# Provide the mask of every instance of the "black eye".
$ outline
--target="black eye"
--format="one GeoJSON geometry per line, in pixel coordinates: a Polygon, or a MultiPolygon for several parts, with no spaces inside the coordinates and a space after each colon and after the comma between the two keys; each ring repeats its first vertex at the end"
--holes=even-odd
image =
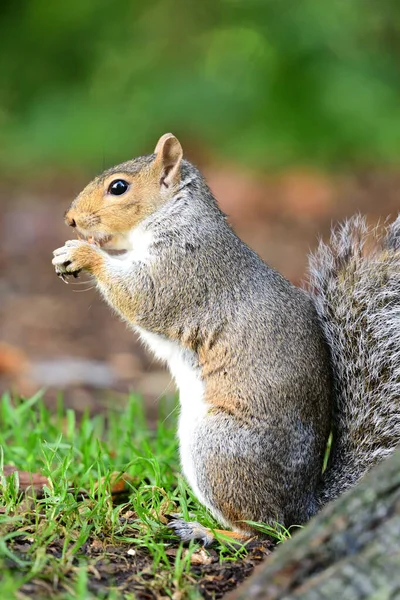
{"type": "Polygon", "coordinates": [[[124,180],[120,179],[118,179],[111,182],[108,188],[108,192],[109,194],[118,196],[124,194],[127,190],[129,186],[129,183],[124,180]]]}

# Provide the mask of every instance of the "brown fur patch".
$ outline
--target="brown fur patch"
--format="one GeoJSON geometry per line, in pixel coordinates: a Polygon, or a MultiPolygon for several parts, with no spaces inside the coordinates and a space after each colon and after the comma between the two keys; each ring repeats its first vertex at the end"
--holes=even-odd
{"type": "Polygon", "coordinates": [[[212,411],[221,411],[235,416],[242,421],[246,417],[243,404],[237,393],[237,386],[235,381],[232,381],[232,375],[235,371],[231,355],[225,343],[219,340],[219,331],[208,333],[205,342],[198,347],[198,351],[199,361],[206,388],[205,399],[212,407],[212,411]]]}
{"type": "MultiPolygon", "coordinates": [[[[250,533],[250,527],[249,530],[249,534],[246,534],[233,531],[226,530],[216,529],[214,531],[217,535],[220,534],[231,539],[232,540],[242,543],[248,542],[251,537],[252,537],[250,533]]],[[[242,528],[245,529],[245,527],[242,528]]]]}
{"type": "Polygon", "coordinates": [[[226,520],[230,523],[235,527],[239,528],[245,531],[252,531],[252,528],[243,521],[248,520],[248,514],[247,516],[241,511],[227,502],[222,502],[220,506],[220,510],[226,520]]]}
{"type": "Polygon", "coordinates": [[[74,201],[65,216],[67,225],[74,221],[77,227],[77,231],[85,235],[100,234],[105,236],[125,233],[135,227],[144,219],[155,212],[161,204],[169,199],[179,183],[180,175],[178,169],[175,185],[169,190],[162,194],[160,192],[162,172],[162,164],[156,160],[136,172],[118,171],[104,177],[99,177],[87,185],[74,201]],[[120,196],[114,196],[108,192],[110,184],[117,179],[124,179],[129,185],[128,190],[120,196]]]}
{"type": "Polygon", "coordinates": [[[88,243],[83,243],[72,250],[71,257],[71,262],[75,263],[77,267],[77,270],[85,270],[91,273],[97,277],[103,272],[105,271],[104,266],[104,258],[97,248],[88,243]]]}

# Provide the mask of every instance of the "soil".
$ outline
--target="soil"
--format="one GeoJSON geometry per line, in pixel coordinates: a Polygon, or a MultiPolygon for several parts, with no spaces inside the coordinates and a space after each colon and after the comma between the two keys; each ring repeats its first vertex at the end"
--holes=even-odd
{"type": "MultiPolygon", "coordinates": [[[[88,589],[97,596],[106,596],[110,589],[114,588],[123,593],[133,593],[138,600],[157,600],[168,597],[166,589],[175,590],[172,598],[178,600],[185,597],[174,581],[174,574],[158,566],[155,574],[151,557],[144,549],[117,545],[104,545],[97,539],[88,542],[81,550],[81,555],[75,558],[69,570],[65,572],[65,577],[56,580],[51,571],[42,574],[40,579],[34,579],[23,585],[19,591],[21,595],[36,599],[57,597],[60,592],[68,591],[71,585],[71,575],[75,574],[82,561],[90,563],[88,589]]],[[[192,562],[208,563],[206,564],[192,564],[190,572],[185,579],[184,585],[195,586],[203,598],[210,600],[222,598],[224,594],[234,589],[253,572],[255,566],[265,559],[271,552],[271,543],[254,541],[248,547],[248,553],[244,559],[221,562],[215,550],[211,549],[207,550],[201,549],[192,555],[192,562]]],[[[13,546],[13,552],[22,559],[28,554],[30,544],[23,540],[16,540],[13,546]]],[[[63,540],[57,540],[47,549],[55,558],[59,558],[63,550],[63,540]]],[[[173,565],[177,549],[171,546],[166,552],[173,565]]],[[[6,559],[6,566],[12,569],[14,566],[10,559],[6,559]]],[[[14,567],[19,574],[21,569],[14,567]]]]}

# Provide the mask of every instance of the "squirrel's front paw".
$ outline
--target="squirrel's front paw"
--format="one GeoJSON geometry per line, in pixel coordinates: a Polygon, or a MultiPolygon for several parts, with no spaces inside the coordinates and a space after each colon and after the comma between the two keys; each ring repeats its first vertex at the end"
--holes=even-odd
{"type": "Polygon", "coordinates": [[[56,274],[65,281],[68,275],[72,275],[76,277],[80,271],[85,270],[92,272],[97,268],[102,261],[101,250],[96,246],[85,241],[79,240],[71,240],[66,242],[64,246],[58,249],[53,252],[54,257],[51,263],[55,266],[56,274]]]}

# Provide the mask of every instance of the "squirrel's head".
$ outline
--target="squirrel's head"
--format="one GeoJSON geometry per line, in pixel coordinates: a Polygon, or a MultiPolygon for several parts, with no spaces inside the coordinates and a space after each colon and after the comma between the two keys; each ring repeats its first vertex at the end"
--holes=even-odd
{"type": "Polygon", "coordinates": [[[172,197],[178,190],[181,178],[182,147],[177,138],[169,132],[160,138],[152,155],[141,157],[121,164],[106,171],[95,179],[78,195],[65,215],[65,221],[70,226],[76,228],[79,237],[95,241],[102,246],[112,249],[125,249],[127,237],[130,231],[172,197]]]}

